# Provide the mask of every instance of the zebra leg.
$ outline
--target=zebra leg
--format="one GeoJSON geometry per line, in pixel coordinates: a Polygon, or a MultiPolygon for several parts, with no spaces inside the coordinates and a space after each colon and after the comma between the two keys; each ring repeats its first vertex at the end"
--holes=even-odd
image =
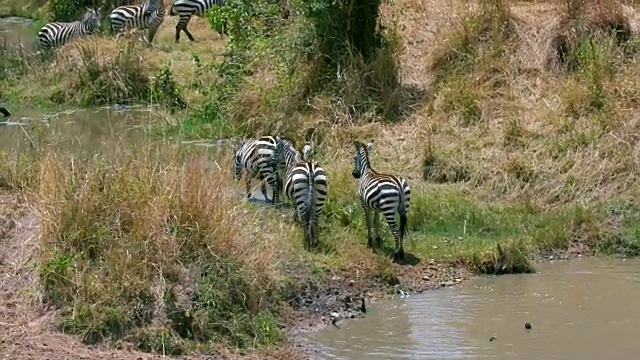
{"type": "Polygon", "coordinates": [[[373,227],[375,236],[375,240],[377,248],[380,249],[382,248],[382,239],[380,235],[379,222],[380,217],[380,213],[376,211],[374,211],[373,218],[373,227]]]}
{"type": "Polygon", "coordinates": [[[249,173],[247,172],[245,172],[245,180],[246,192],[246,196],[247,198],[251,198],[252,197],[251,190],[251,177],[249,173]]]}
{"type": "Polygon", "coordinates": [[[402,239],[400,236],[400,232],[395,220],[395,213],[392,213],[385,215],[388,224],[392,231],[393,235],[395,239],[395,244],[394,263],[399,261],[404,260],[404,252],[403,248],[402,239]]]}
{"type": "Polygon", "coordinates": [[[159,27],[150,27],[152,28],[148,28],[148,32],[147,36],[149,44],[151,44],[157,32],[159,27]]]}
{"type": "MultiPolygon", "coordinates": [[[[272,188],[272,198],[271,202],[276,205],[278,198],[278,186],[279,182],[278,175],[277,171],[274,171],[268,179],[270,187],[272,188]]],[[[265,194],[265,199],[266,197],[266,192],[265,194]]]]}
{"type": "Polygon", "coordinates": [[[266,202],[271,202],[271,201],[268,196],[266,186],[266,179],[263,179],[260,186],[261,186],[261,191],[263,195],[266,202]]]}
{"type": "Polygon", "coordinates": [[[177,24],[175,28],[176,30],[175,39],[175,43],[179,43],[180,37],[180,35],[181,29],[179,24],[177,24]]]}
{"type": "Polygon", "coordinates": [[[190,41],[195,41],[194,37],[193,36],[188,30],[188,24],[191,18],[190,16],[183,25],[180,24],[176,26],[177,33],[176,34],[176,42],[180,41],[179,40],[179,35],[178,28],[180,25],[180,29],[186,34],[190,41]]]}
{"type": "Polygon", "coordinates": [[[372,227],[371,226],[371,215],[370,213],[371,211],[363,199],[361,199],[361,205],[364,211],[367,228],[368,236],[368,247],[373,247],[372,227]]]}

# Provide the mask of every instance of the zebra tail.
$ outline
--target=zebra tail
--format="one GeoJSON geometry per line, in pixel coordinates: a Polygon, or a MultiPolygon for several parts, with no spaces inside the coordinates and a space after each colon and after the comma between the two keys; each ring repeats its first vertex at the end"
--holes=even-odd
{"type": "Polygon", "coordinates": [[[178,14],[175,12],[174,11],[174,3],[172,2],[169,12],[170,17],[171,16],[174,16],[178,14]]]}
{"type": "Polygon", "coordinates": [[[399,214],[400,227],[399,230],[400,234],[400,238],[403,239],[406,231],[407,223],[407,215],[405,197],[405,193],[403,188],[401,188],[400,198],[398,210],[399,214]]]}
{"type": "MultiPolygon", "coordinates": [[[[315,207],[315,190],[314,192],[315,184],[315,173],[311,172],[308,179],[308,192],[305,217],[307,221],[307,230],[308,236],[309,246],[311,249],[312,241],[315,242],[313,238],[314,233],[313,228],[314,221],[312,219],[314,215],[315,207]]],[[[312,165],[308,167],[313,168],[312,165]]]]}

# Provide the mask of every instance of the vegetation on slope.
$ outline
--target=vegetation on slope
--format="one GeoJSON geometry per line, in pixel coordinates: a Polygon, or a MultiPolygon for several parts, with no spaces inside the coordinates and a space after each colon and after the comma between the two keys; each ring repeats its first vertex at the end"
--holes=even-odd
{"type": "MultiPolygon", "coordinates": [[[[221,137],[278,133],[314,143],[314,158],[328,170],[330,194],[322,222],[322,250],[307,253],[287,209],[270,209],[243,202],[235,193],[236,184],[230,180],[230,156],[226,150],[203,154],[180,149],[168,140],[147,144],[109,144],[100,159],[49,146],[46,135],[36,151],[7,155],[0,181],[7,188],[28,192],[43,220],[42,255],[38,265],[45,300],[61,310],[60,330],[79,334],[87,343],[107,339],[131,342],[148,351],[182,352],[209,349],[219,342],[238,348],[275,345],[284,338],[280,326],[287,307],[304,308],[303,294],[313,288],[321,294],[328,280],[338,276],[360,282],[396,284],[407,268],[390,262],[391,240],[379,255],[366,248],[366,230],[352,175],[353,139],[375,139],[371,158],[375,170],[405,175],[413,188],[406,245],[415,273],[426,272],[428,260],[463,265],[479,273],[533,272],[530,256],[579,247],[601,253],[640,254],[639,210],[632,200],[638,196],[637,113],[638,84],[628,80],[638,73],[638,55],[627,8],[611,0],[559,4],[480,1],[478,6],[403,0],[394,5],[380,5],[383,26],[371,29],[367,19],[360,25],[346,15],[354,11],[346,2],[319,1],[293,5],[291,16],[284,20],[277,6],[234,4],[210,12],[208,21],[216,27],[222,19],[231,19],[229,46],[222,62],[215,62],[208,43],[171,45],[173,30],[167,20],[160,33],[161,49],[145,48],[127,40],[119,44],[99,36],[62,49],[54,64],[41,73],[4,53],[2,65],[13,95],[31,102],[46,93],[49,101],[83,104],[159,98],[169,108],[192,107],[177,125],[163,128],[166,133],[188,138],[221,137]],[[76,56],[81,76],[64,77],[76,56]],[[330,44],[321,33],[339,31],[338,43],[330,44]],[[370,28],[367,36],[340,30],[370,28]],[[346,23],[325,23],[328,13],[346,23]],[[184,61],[160,68],[174,56],[184,61]],[[37,94],[28,91],[35,84],[43,84],[37,94]],[[192,55],[196,68],[190,67],[185,54],[192,55]],[[426,38],[425,23],[435,29],[426,38]]],[[[380,4],[362,2],[370,11],[380,4]]]]}

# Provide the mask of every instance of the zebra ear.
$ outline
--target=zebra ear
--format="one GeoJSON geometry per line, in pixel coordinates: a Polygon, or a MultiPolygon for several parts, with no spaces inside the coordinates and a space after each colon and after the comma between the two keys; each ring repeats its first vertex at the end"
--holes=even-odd
{"type": "Polygon", "coordinates": [[[373,149],[373,142],[371,142],[367,144],[366,147],[367,151],[372,151],[373,149]]]}
{"type": "Polygon", "coordinates": [[[303,148],[303,159],[306,161],[308,161],[309,154],[311,153],[312,147],[310,144],[305,144],[303,148]]]}

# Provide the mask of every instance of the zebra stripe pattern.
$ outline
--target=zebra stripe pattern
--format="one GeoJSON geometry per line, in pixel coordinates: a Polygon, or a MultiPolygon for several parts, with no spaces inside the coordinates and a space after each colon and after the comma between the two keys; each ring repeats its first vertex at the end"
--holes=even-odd
{"type": "Polygon", "coordinates": [[[145,4],[121,6],[113,10],[110,15],[111,31],[118,37],[122,31],[128,28],[139,29],[148,29],[147,39],[150,44],[152,42],[158,29],[164,20],[165,10],[162,0],[148,0],[145,4]]]}
{"type": "Polygon", "coordinates": [[[101,15],[99,10],[88,8],[85,13],[82,20],[68,23],[62,22],[55,22],[46,24],[37,34],[38,42],[42,50],[49,50],[63,45],[75,39],[87,36],[95,32],[100,28],[101,22],[101,15]]]}
{"type": "MultiPolygon", "coordinates": [[[[179,19],[176,26],[175,42],[178,43],[180,39],[180,32],[183,30],[191,42],[195,40],[192,34],[188,31],[187,26],[192,16],[196,15],[202,17],[210,9],[215,5],[224,6],[226,2],[223,0],[174,0],[170,9],[170,15],[173,16],[179,15],[179,19]]],[[[226,34],[226,22],[223,26],[223,34],[226,34]]]]}
{"type": "Polygon", "coordinates": [[[280,180],[272,159],[276,149],[276,140],[271,136],[263,136],[258,139],[248,138],[243,139],[234,149],[234,178],[239,181],[242,176],[242,171],[245,170],[245,178],[247,198],[251,198],[251,183],[253,178],[257,178],[261,180],[261,190],[266,200],[272,203],[276,203],[280,192],[280,180]],[[267,197],[266,186],[265,181],[268,182],[273,191],[273,195],[271,201],[267,197]]]}
{"type": "Polygon", "coordinates": [[[278,137],[276,149],[272,162],[278,166],[284,162],[285,166],[285,193],[288,199],[296,205],[295,221],[303,225],[305,233],[305,241],[310,251],[317,240],[317,225],[325,203],[327,195],[327,179],[325,170],[319,165],[314,162],[307,160],[310,149],[309,145],[305,145],[305,161],[290,140],[278,137]]]}
{"type": "Polygon", "coordinates": [[[379,233],[379,214],[383,214],[395,238],[395,245],[394,262],[404,260],[403,239],[405,234],[410,200],[410,188],[408,182],[400,176],[379,173],[371,168],[368,152],[372,147],[371,143],[367,145],[355,140],[354,169],[352,173],[353,177],[359,180],[359,194],[361,205],[364,210],[368,233],[368,246],[372,248],[374,236],[379,249],[383,243],[379,233]],[[399,228],[396,222],[396,212],[399,212],[399,228]],[[373,210],[373,220],[370,214],[373,210]]]}

